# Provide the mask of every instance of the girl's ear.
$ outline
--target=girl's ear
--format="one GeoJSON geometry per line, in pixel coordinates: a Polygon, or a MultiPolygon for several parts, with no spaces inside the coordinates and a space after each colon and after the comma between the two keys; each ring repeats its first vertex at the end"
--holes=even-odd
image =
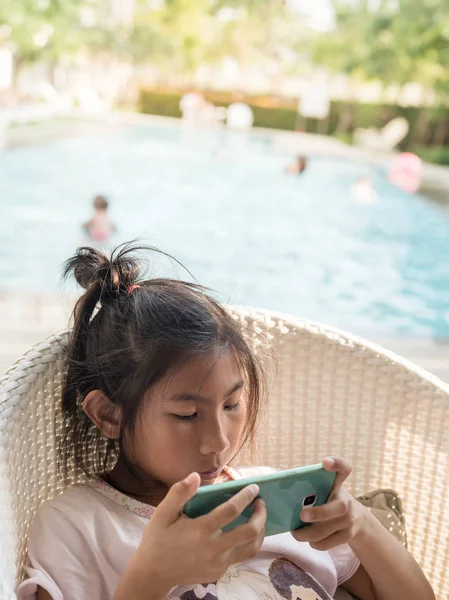
{"type": "Polygon", "coordinates": [[[113,439],[118,439],[120,431],[121,416],[119,408],[113,404],[105,394],[99,390],[92,390],[85,398],[83,402],[83,409],[85,413],[102,433],[108,438],[113,439]]]}

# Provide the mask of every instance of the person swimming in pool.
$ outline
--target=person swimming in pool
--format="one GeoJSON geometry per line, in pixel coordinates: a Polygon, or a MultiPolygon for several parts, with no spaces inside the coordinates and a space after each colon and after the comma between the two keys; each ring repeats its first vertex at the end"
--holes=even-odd
{"type": "Polygon", "coordinates": [[[307,167],[307,157],[305,156],[301,156],[301,155],[296,158],[295,162],[286,167],[287,174],[288,173],[298,174],[298,175],[303,173],[307,167]]]}
{"type": "Polygon", "coordinates": [[[364,176],[358,178],[352,185],[350,190],[351,198],[355,201],[360,204],[374,204],[378,198],[377,193],[369,177],[364,176]]]}
{"type": "Polygon", "coordinates": [[[115,225],[109,218],[107,212],[109,204],[106,198],[102,195],[97,195],[94,199],[93,203],[94,211],[94,215],[90,220],[83,224],[83,228],[91,239],[100,242],[104,242],[108,240],[110,236],[116,229],[115,225]]]}

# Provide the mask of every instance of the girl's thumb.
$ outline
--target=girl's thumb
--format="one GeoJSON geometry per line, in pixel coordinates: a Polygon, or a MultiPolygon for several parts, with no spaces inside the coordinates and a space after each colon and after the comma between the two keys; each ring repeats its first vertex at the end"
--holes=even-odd
{"type": "Polygon", "coordinates": [[[156,518],[162,524],[168,525],[176,521],[182,513],[183,508],[185,504],[190,498],[194,496],[200,484],[201,479],[197,472],[192,472],[189,476],[173,485],[169,490],[165,498],[159,505],[152,519],[156,518]]]}

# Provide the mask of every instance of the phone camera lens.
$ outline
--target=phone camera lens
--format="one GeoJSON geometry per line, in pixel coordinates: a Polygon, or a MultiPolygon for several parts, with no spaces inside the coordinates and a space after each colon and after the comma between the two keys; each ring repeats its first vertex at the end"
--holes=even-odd
{"type": "Polygon", "coordinates": [[[303,500],[302,504],[305,508],[306,506],[308,507],[313,506],[316,502],[317,498],[317,494],[307,495],[303,500]]]}

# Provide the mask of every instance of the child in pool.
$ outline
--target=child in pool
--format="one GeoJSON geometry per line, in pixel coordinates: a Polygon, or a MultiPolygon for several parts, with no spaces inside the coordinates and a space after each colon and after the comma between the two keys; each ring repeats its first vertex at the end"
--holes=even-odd
{"type": "Polygon", "coordinates": [[[107,212],[109,204],[106,198],[101,195],[97,195],[93,200],[94,213],[93,217],[87,222],[82,225],[84,229],[92,240],[99,242],[104,242],[108,240],[110,236],[115,230],[115,226],[109,218],[107,212]]]}
{"type": "Polygon", "coordinates": [[[66,264],[65,275],[73,274],[86,291],[77,303],[62,397],[64,428],[60,457],[62,471],[88,474],[88,483],[74,485],[39,508],[31,527],[28,544],[28,579],[19,586],[18,599],[50,600],[235,600],[261,599],[330,600],[339,584],[363,600],[434,600],[433,592],[414,558],[342,486],[352,469],[346,460],[332,456],[323,460],[325,469],[338,473],[330,500],[325,506],[302,509],[301,518],[313,526],[295,532],[264,538],[265,508],[261,500],[255,501],[249,522],[226,533],[220,530],[256,498],[258,486],[249,486],[207,515],[193,520],[182,514],[182,508],[200,486],[268,471],[262,468],[232,468],[228,466],[242,445],[253,437],[265,388],[264,370],[238,323],[199,285],[168,279],[142,279],[134,247],[123,246],[109,258],[92,248],[81,248],[66,264]]]}
{"type": "Polygon", "coordinates": [[[297,174],[297,175],[301,174],[306,170],[307,166],[307,158],[308,157],[299,155],[292,164],[288,165],[285,172],[290,173],[297,174]]]}

